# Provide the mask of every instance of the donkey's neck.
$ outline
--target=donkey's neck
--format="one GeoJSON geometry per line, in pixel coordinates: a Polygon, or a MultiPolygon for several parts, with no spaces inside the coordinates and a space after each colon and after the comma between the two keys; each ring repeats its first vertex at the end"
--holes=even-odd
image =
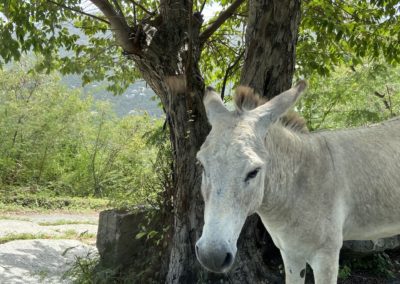
{"type": "Polygon", "coordinates": [[[325,152],[326,145],[313,135],[306,133],[299,133],[284,127],[279,124],[271,126],[265,140],[267,167],[263,202],[258,212],[270,218],[272,222],[275,217],[280,218],[289,212],[297,198],[303,192],[305,185],[302,189],[302,184],[307,182],[315,172],[315,167],[321,160],[321,156],[325,152]]]}

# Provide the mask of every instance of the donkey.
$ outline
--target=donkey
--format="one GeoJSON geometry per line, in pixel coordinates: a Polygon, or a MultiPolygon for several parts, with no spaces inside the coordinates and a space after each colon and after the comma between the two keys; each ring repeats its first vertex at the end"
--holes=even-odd
{"type": "Polygon", "coordinates": [[[232,266],[237,249],[236,243],[247,216],[257,212],[271,236],[274,243],[280,250],[284,262],[286,283],[304,283],[306,262],[312,267],[316,284],[328,284],[337,282],[339,253],[344,240],[371,240],[400,234],[400,117],[373,126],[344,130],[307,133],[301,130],[298,123],[282,119],[306,88],[306,82],[300,81],[297,85],[265,103],[249,89],[241,88],[235,98],[236,110],[230,111],[226,109],[218,94],[211,89],[207,89],[204,99],[206,113],[212,129],[196,156],[203,167],[201,192],[205,203],[203,232],[195,247],[198,260],[208,270],[219,273],[227,272],[232,266]]]}

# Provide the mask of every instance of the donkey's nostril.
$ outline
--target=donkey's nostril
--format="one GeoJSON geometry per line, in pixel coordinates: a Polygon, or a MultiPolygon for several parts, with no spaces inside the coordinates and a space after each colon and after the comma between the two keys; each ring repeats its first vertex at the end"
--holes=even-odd
{"type": "Polygon", "coordinates": [[[233,255],[231,253],[227,253],[223,263],[222,265],[222,269],[224,269],[230,267],[233,261],[233,255]]]}
{"type": "Polygon", "coordinates": [[[232,253],[228,243],[224,242],[219,243],[215,241],[204,242],[201,238],[195,245],[194,249],[198,260],[202,266],[203,266],[208,270],[217,273],[222,273],[228,271],[231,267],[234,261],[234,253],[232,253]]]}

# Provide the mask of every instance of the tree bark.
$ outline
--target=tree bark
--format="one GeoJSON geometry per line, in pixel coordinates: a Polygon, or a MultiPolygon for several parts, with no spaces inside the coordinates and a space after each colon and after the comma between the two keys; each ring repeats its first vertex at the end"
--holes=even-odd
{"type": "MultiPolygon", "coordinates": [[[[257,218],[251,217],[247,222],[238,243],[238,254],[234,268],[227,274],[219,275],[206,272],[197,261],[194,249],[195,243],[200,236],[203,224],[203,201],[200,193],[201,175],[201,168],[196,162],[196,154],[210,129],[202,102],[204,90],[204,83],[198,67],[202,44],[205,36],[200,37],[201,17],[192,11],[192,2],[185,0],[160,0],[160,17],[154,32],[146,46],[140,46],[140,51],[136,52],[137,48],[128,45],[138,43],[137,37],[130,40],[116,38],[135,63],[143,77],[159,97],[165,110],[173,152],[173,180],[175,188],[170,197],[173,209],[171,221],[172,229],[165,283],[276,283],[281,279],[265,265],[264,248],[270,244],[257,218]],[[175,83],[171,83],[170,77],[175,83]]],[[[274,94],[290,85],[294,62],[294,48],[298,22],[299,1],[258,1],[251,2],[249,24],[247,31],[247,50],[241,83],[248,84],[265,93],[274,94]]],[[[115,14],[104,4],[104,0],[93,1],[102,4],[101,8],[111,15],[115,14]]],[[[137,29],[135,37],[140,36],[137,29]]],[[[122,21],[117,21],[116,25],[120,25],[122,21]]]]}
{"type": "Polygon", "coordinates": [[[246,31],[246,49],[245,60],[241,76],[241,84],[247,85],[253,88],[260,94],[270,99],[271,98],[291,87],[295,64],[296,47],[301,10],[300,9],[300,0],[255,0],[250,1],[248,25],[246,31]]]}
{"type": "MultiPolygon", "coordinates": [[[[263,96],[269,99],[290,88],[291,87],[295,66],[296,47],[300,17],[300,0],[250,0],[248,24],[246,30],[246,47],[244,63],[241,75],[241,84],[250,86],[263,96]]],[[[245,253],[251,255],[251,261],[257,265],[262,275],[271,274],[270,279],[274,282],[280,282],[284,280],[275,272],[268,271],[268,266],[273,266],[277,267],[282,262],[279,251],[274,245],[271,238],[262,223],[258,216],[251,216],[243,229],[239,242],[244,247],[245,253]]],[[[245,262],[247,257],[239,258],[239,262],[245,262]]]]}
{"type": "Polygon", "coordinates": [[[201,175],[201,168],[196,162],[196,154],[208,133],[210,129],[202,102],[204,91],[204,83],[198,67],[198,63],[200,56],[200,48],[199,35],[201,23],[201,19],[192,13],[188,1],[174,0],[176,1],[161,2],[161,15],[163,20],[147,49],[139,55],[131,55],[143,76],[160,98],[164,108],[170,131],[170,139],[173,151],[173,181],[175,189],[170,198],[172,202],[173,214],[169,225],[173,227],[170,242],[170,251],[167,264],[166,283],[196,283],[203,272],[195,257],[194,245],[200,235],[203,220],[203,205],[200,193],[201,175]],[[170,77],[180,86],[175,86],[169,81],[170,77]],[[190,50],[183,47],[189,46],[190,50]]]}
{"type": "MultiPolygon", "coordinates": [[[[173,231],[166,283],[279,283],[282,279],[277,271],[271,271],[269,265],[280,257],[270,238],[257,217],[253,216],[247,221],[238,243],[238,253],[235,266],[230,272],[224,275],[218,275],[206,272],[196,260],[194,248],[195,243],[200,236],[203,223],[203,202],[200,192],[201,170],[196,164],[195,155],[209,131],[209,128],[202,103],[204,84],[198,68],[201,44],[199,37],[199,18],[187,19],[192,9],[182,2],[174,1],[175,9],[170,9],[171,5],[162,7],[163,24],[153,39],[146,58],[135,56],[135,60],[144,77],[160,97],[165,109],[170,130],[174,158],[173,173],[175,188],[173,196],[173,231]],[[177,74],[186,77],[186,90],[171,90],[164,78],[177,74]],[[191,50],[178,54],[186,40],[190,42],[191,50]],[[177,62],[179,57],[183,58],[183,62],[177,62]],[[189,34],[191,38],[185,38],[184,34],[189,34]],[[186,19],[180,22],[176,19],[186,19]]],[[[254,87],[263,94],[275,95],[290,87],[294,69],[295,48],[300,11],[299,1],[274,1],[251,1],[249,23],[246,33],[247,50],[241,83],[254,87]]]]}

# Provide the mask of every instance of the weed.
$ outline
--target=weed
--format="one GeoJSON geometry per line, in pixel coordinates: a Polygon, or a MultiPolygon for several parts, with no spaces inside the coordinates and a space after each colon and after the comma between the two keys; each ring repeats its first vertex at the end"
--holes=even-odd
{"type": "Polygon", "coordinates": [[[111,269],[107,269],[100,266],[100,256],[96,253],[90,252],[84,257],[76,257],[75,260],[70,269],[65,272],[62,278],[65,279],[72,280],[72,283],[77,284],[94,284],[92,283],[101,284],[126,283],[129,283],[127,279],[117,275],[116,271],[111,269]]]}
{"type": "Polygon", "coordinates": [[[390,278],[394,278],[393,269],[394,265],[390,258],[387,254],[383,252],[384,253],[377,253],[369,255],[363,257],[347,259],[343,262],[343,266],[338,273],[343,276],[342,280],[349,276],[353,272],[357,272],[364,271],[370,274],[383,277],[390,278]]]}
{"type": "Polygon", "coordinates": [[[351,274],[351,268],[349,266],[345,265],[342,267],[340,267],[338,277],[340,279],[347,279],[351,274]]]}

